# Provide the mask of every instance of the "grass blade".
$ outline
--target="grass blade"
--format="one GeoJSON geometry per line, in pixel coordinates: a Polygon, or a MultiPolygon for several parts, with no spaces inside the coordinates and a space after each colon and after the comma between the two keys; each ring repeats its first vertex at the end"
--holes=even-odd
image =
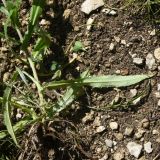
{"type": "MultiPolygon", "coordinates": [[[[22,132],[25,128],[26,126],[31,124],[37,120],[33,120],[25,119],[26,120],[22,120],[16,123],[13,127],[14,134],[15,133],[22,132]]],[[[0,131],[0,139],[2,139],[6,137],[7,135],[8,137],[8,132],[4,130],[5,131],[0,131]]]]}
{"type": "MultiPolygon", "coordinates": [[[[8,86],[5,90],[3,98],[3,109],[4,107],[3,111],[4,109],[3,113],[4,119],[4,123],[6,126],[8,132],[12,138],[15,144],[18,146],[18,143],[15,136],[12,125],[10,117],[10,113],[11,107],[10,103],[11,99],[12,86],[8,86]]],[[[17,72],[16,72],[13,77],[12,80],[12,82],[16,80],[17,76],[17,72]]]]}
{"type": "Polygon", "coordinates": [[[152,77],[153,76],[145,75],[133,75],[127,76],[113,75],[109,75],[107,76],[94,76],[83,78],[78,79],[74,80],[69,80],[57,81],[51,82],[45,85],[44,88],[55,88],[71,86],[89,86],[99,88],[103,88],[120,87],[124,87],[136,84],[144,80],[152,77]]]}

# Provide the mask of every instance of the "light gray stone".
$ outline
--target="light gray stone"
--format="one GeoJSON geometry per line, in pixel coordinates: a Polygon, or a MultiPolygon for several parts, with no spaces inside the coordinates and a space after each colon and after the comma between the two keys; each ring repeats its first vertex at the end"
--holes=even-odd
{"type": "Polygon", "coordinates": [[[148,153],[152,153],[153,150],[151,142],[148,142],[144,144],[144,150],[148,153]]]}
{"type": "Polygon", "coordinates": [[[135,133],[135,138],[138,139],[142,138],[145,132],[146,131],[142,129],[138,129],[138,132],[135,133]]]}
{"type": "Polygon", "coordinates": [[[104,4],[104,1],[102,0],[86,0],[82,3],[81,7],[81,11],[87,14],[88,14],[93,11],[99,8],[100,6],[101,8],[104,4]]]}
{"type": "Polygon", "coordinates": [[[138,65],[142,65],[144,61],[144,59],[140,58],[133,58],[133,63],[138,65]]]}
{"type": "Polygon", "coordinates": [[[138,91],[136,90],[138,89],[131,89],[130,92],[130,97],[132,97],[136,96],[138,91]]]}
{"type": "Polygon", "coordinates": [[[134,129],[132,128],[126,128],[124,134],[126,136],[131,136],[133,133],[134,129]]]}
{"type": "Polygon", "coordinates": [[[148,69],[153,70],[156,68],[156,63],[155,59],[153,55],[149,53],[146,57],[146,67],[147,65],[148,69]]]}
{"type": "Polygon", "coordinates": [[[158,48],[156,48],[154,52],[154,55],[157,60],[160,61],[160,47],[158,48]]]}
{"type": "Polygon", "coordinates": [[[96,133],[100,133],[103,132],[106,128],[103,126],[99,126],[98,128],[97,126],[96,133]]]}
{"type": "Polygon", "coordinates": [[[112,148],[113,146],[113,141],[109,139],[106,139],[105,142],[107,146],[107,147],[112,148]]]}
{"type": "Polygon", "coordinates": [[[110,124],[109,125],[112,130],[117,130],[118,128],[118,123],[116,122],[110,122],[110,124]]]}
{"type": "Polygon", "coordinates": [[[127,148],[130,154],[134,156],[135,158],[139,158],[140,155],[142,151],[142,145],[138,144],[134,142],[130,142],[127,144],[127,148]]]}

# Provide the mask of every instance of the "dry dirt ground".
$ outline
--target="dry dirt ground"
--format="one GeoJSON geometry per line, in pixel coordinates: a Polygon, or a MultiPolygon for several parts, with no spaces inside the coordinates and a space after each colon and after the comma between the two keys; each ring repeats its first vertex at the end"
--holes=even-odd
{"type": "MultiPolygon", "coordinates": [[[[134,142],[142,146],[141,152],[138,158],[140,160],[160,160],[160,103],[158,106],[160,87],[159,72],[160,68],[159,63],[156,58],[155,66],[150,70],[146,64],[146,58],[148,54],[154,54],[154,50],[160,46],[159,26],[148,21],[146,11],[134,15],[135,8],[130,7],[125,10],[121,10],[122,2],[118,0],[114,1],[105,0],[105,6],[95,11],[89,15],[85,15],[80,9],[83,0],[72,1],[70,0],[61,1],[56,2],[57,4],[52,6],[52,4],[46,8],[43,19],[49,22],[46,27],[51,35],[54,39],[54,43],[51,47],[53,54],[52,58],[60,63],[73,57],[73,53],[68,51],[64,57],[63,54],[67,49],[70,44],[76,40],[80,40],[86,48],[86,52],[78,53],[80,60],[65,69],[64,74],[68,77],[78,77],[81,72],[89,68],[92,74],[98,75],[117,74],[127,75],[148,73],[153,72],[157,75],[149,81],[144,82],[135,86],[121,89],[97,89],[85,88],[85,95],[81,97],[72,105],[71,110],[64,115],[60,115],[58,119],[53,122],[46,122],[46,126],[38,125],[34,127],[34,132],[27,139],[23,138],[22,142],[23,150],[17,153],[17,159],[38,159],[47,160],[51,159],[62,160],[76,160],[80,159],[111,160],[133,160],[138,159],[131,155],[127,148],[128,142],[134,142]],[[115,16],[103,14],[102,10],[112,5],[117,14],[115,16]],[[89,17],[95,17],[94,24],[89,32],[86,34],[86,23],[89,17]],[[132,97],[137,91],[137,95],[142,94],[142,99],[133,105],[129,103],[132,97]],[[152,148],[150,154],[145,150],[143,145],[151,141],[152,148]],[[107,106],[115,99],[114,109],[107,109],[107,106]],[[134,58],[140,58],[143,63],[134,62],[134,58]],[[57,15],[52,18],[51,14],[52,12],[51,7],[57,15]],[[64,19],[63,14],[70,12],[68,17],[64,19]],[[114,44],[114,49],[110,49],[111,44],[114,44]]],[[[13,67],[7,59],[3,50],[0,54],[0,75],[3,76],[7,71],[12,72],[13,67]]],[[[46,67],[50,61],[46,59],[45,63],[46,67]]],[[[26,131],[24,138],[28,133],[26,131]]]]}

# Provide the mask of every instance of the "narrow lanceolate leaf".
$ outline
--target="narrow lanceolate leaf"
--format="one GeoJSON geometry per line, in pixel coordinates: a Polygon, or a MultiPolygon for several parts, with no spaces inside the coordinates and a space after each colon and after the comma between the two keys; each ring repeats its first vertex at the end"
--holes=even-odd
{"type": "Polygon", "coordinates": [[[132,75],[128,76],[112,75],[108,75],[106,76],[94,76],[83,78],[78,79],[74,80],[69,80],[57,81],[51,82],[45,85],[44,88],[55,88],[71,86],[89,86],[99,88],[121,87],[124,87],[136,84],[144,80],[152,77],[153,76],[145,75],[132,75]]]}
{"type": "Polygon", "coordinates": [[[127,76],[113,75],[109,75],[107,76],[95,76],[83,79],[82,82],[82,84],[87,85],[93,87],[100,88],[107,87],[105,88],[114,87],[125,87],[133,85],[138,83],[146,79],[150,78],[150,76],[148,75],[131,75],[127,76]]]}
{"type": "MultiPolygon", "coordinates": [[[[11,98],[12,86],[8,86],[5,90],[3,97],[3,109],[4,123],[6,126],[8,132],[17,146],[18,146],[18,145],[13,129],[10,116],[11,109],[11,105],[10,104],[11,98]]],[[[12,79],[12,83],[15,79],[16,80],[17,77],[17,73],[15,73],[12,79]]]]}
{"type": "Polygon", "coordinates": [[[28,81],[27,80],[23,72],[22,72],[20,68],[16,67],[16,69],[24,83],[25,83],[28,88],[29,86],[28,81]]]}
{"type": "MultiPolygon", "coordinates": [[[[13,129],[14,133],[18,133],[24,130],[26,126],[34,122],[35,122],[35,120],[31,120],[25,119],[27,120],[22,120],[16,123],[13,127],[13,129]]],[[[5,138],[8,134],[8,132],[4,130],[5,131],[0,131],[0,139],[1,139],[5,138]]]]}

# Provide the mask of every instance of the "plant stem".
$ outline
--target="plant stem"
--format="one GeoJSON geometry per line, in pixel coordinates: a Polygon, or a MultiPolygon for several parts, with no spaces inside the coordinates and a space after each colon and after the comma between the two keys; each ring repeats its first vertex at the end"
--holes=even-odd
{"type": "Polygon", "coordinates": [[[20,39],[21,44],[23,42],[23,38],[21,32],[17,26],[15,27],[17,28],[15,28],[20,39]]]}
{"type": "Polygon", "coordinates": [[[7,7],[6,2],[5,0],[2,0],[3,5],[6,7],[7,7]]]}
{"type": "MultiPolygon", "coordinates": [[[[34,64],[34,62],[30,59],[32,58],[28,58],[28,60],[30,64],[33,74],[33,75],[35,79],[39,84],[41,86],[39,82],[39,81],[36,70],[34,64]]],[[[40,103],[40,107],[42,107],[43,111],[44,114],[45,112],[45,108],[43,107],[44,103],[44,97],[43,99],[42,89],[39,89],[41,88],[37,86],[38,92],[40,103]]]]}

